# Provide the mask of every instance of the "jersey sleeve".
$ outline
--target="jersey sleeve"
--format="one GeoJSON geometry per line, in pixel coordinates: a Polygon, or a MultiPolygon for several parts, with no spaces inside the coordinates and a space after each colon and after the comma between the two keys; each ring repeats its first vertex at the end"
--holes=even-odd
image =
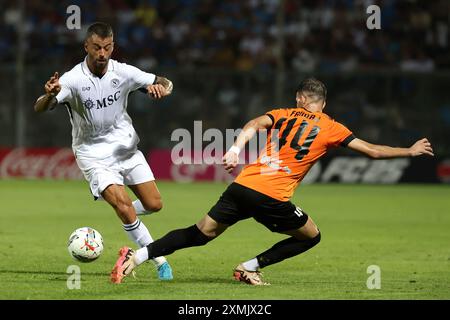
{"type": "Polygon", "coordinates": [[[355,137],[353,133],[347,127],[340,123],[335,121],[333,121],[333,122],[330,129],[328,140],[329,145],[333,147],[341,146],[346,147],[355,137]]]}
{"type": "Polygon", "coordinates": [[[67,73],[63,74],[59,80],[60,86],[61,84],[61,89],[59,93],[55,97],[58,103],[60,104],[67,103],[71,104],[73,100],[73,93],[70,82],[69,76],[67,73]]]}
{"type": "Polygon", "coordinates": [[[283,113],[283,109],[275,109],[266,113],[266,115],[270,117],[273,123],[272,124],[272,128],[276,123],[281,117],[283,113]]]}
{"type": "Polygon", "coordinates": [[[134,91],[138,89],[143,88],[154,83],[156,79],[156,75],[149,73],[143,71],[133,66],[124,64],[128,78],[129,76],[130,91],[134,91]]]}

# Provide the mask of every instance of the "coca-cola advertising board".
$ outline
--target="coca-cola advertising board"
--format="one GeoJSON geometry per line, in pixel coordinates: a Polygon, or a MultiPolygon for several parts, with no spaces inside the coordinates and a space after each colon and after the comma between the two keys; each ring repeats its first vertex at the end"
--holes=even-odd
{"type": "MultiPolygon", "coordinates": [[[[336,156],[334,157],[326,157],[317,162],[304,179],[302,183],[325,183],[329,182],[350,183],[374,183],[389,184],[407,182],[450,183],[450,159],[440,159],[423,157],[419,158],[404,158],[385,160],[375,160],[364,157],[350,157],[336,156]]],[[[48,179],[71,180],[84,180],[83,176],[77,165],[71,148],[0,148],[0,175],[1,179],[14,178],[48,179]]],[[[171,150],[165,149],[154,149],[147,154],[147,159],[157,180],[166,180],[180,182],[204,181],[231,182],[241,170],[243,165],[239,165],[231,176],[227,173],[219,162],[214,163],[186,164],[176,164],[172,161],[171,150]]]]}
{"type": "Polygon", "coordinates": [[[1,178],[13,178],[17,177],[26,178],[61,179],[78,180],[84,178],[76,163],[72,150],[69,148],[20,148],[10,149],[0,148],[0,174],[1,178]]]}

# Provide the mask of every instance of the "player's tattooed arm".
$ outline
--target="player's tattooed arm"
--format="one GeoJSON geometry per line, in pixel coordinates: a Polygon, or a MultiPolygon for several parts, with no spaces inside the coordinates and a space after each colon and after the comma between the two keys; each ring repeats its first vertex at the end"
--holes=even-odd
{"type": "Polygon", "coordinates": [[[170,95],[173,89],[173,83],[168,79],[164,77],[156,76],[156,78],[154,84],[148,86],[147,89],[148,93],[152,98],[159,99],[165,96],[170,95]]]}
{"type": "Polygon", "coordinates": [[[56,95],[60,92],[61,88],[59,81],[59,76],[57,71],[46,83],[44,88],[46,93],[38,98],[34,106],[34,110],[37,112],[41,112],[45,111],[49,109],[53,109],[57,104],[56,95]]]}
{"type": "Polygon", "coordinates": [[[156,84],[160,84],[166,89],[167,93],[168,94],[170,94],[172,92],[173,86],[173,82],[168,79],[164,77],[162,77],[156,76],[156,80],[155,82],[156,84]]]}

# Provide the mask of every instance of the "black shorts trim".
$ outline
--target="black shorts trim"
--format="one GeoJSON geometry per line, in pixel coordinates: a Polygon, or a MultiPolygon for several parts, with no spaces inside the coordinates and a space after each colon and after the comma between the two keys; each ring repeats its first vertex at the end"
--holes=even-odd
{"type": "Polygon", "coordinates": [[[308,215],[301,209],[289,201],[283,202],[234,182],[229,185],[218,201],[207,214],[216,221],[228,225],[232,225],[237,222],[251,217],[268,228],[270,230],[274,232],[280,232],[297,229],[305,225],[308,219],[308,215]]]}

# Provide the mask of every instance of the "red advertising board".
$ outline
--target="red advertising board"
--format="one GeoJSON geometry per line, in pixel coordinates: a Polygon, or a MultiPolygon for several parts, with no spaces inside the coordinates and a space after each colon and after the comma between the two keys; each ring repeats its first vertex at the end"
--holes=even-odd
{"type": "Polygon", "coordinates": [[[65,179],[75,180],[84,178],[78,167],[71,149],[69,148],[16,148],[14,149],[0,149],[0,178],[11,178],[15,177],[30,178],[65,179]]]}
{"type": "MultiPolygon", "coordinates": [[[[171,157],[171,150],[163,149],[153,149],[148,153],[147,160],[157,180],[173,180],[179,182],[203,181],[230,182],[234,180],[235,176],[226,172],[220,164],[220,160],[216,160],[219,164],[174,164],[171,157]]],[[[235,174],[241,171],[241,167],[239,167],[235,170],[235,174]]]]}
{"type": "MultiPolygon", "coordinates": [[[[422,182],[436,183],[441,182],[450,183],[450,159],[437,159],[429,157],[413,158],[404,158],[385,160],[375,160],[364,157],[350,157],[336,156],[323,158],[315,165],[304,179],[302,183],[326,183],[330,182],[347,183],[385,183],[389,184],[405,182],[407,183],[422,182]]],[[[84,180],[83,176],[77,165],[71,149],[67,148],[0,148],[0,178],[10,178],[53,179],[84,180]]],[[[147,155],[147,159],[157,180],[167,180],[179,182],[207,181],[226,182],[231,182],[241,170],[243,165],[239,165],[234,171],[232,175],[225,171],[221,163],[221,159],[202,159],[200,155],[196,154],[200,160],[201,164],[177,164],[173,162],[171,149],[153,149],[147,155]]]]}

